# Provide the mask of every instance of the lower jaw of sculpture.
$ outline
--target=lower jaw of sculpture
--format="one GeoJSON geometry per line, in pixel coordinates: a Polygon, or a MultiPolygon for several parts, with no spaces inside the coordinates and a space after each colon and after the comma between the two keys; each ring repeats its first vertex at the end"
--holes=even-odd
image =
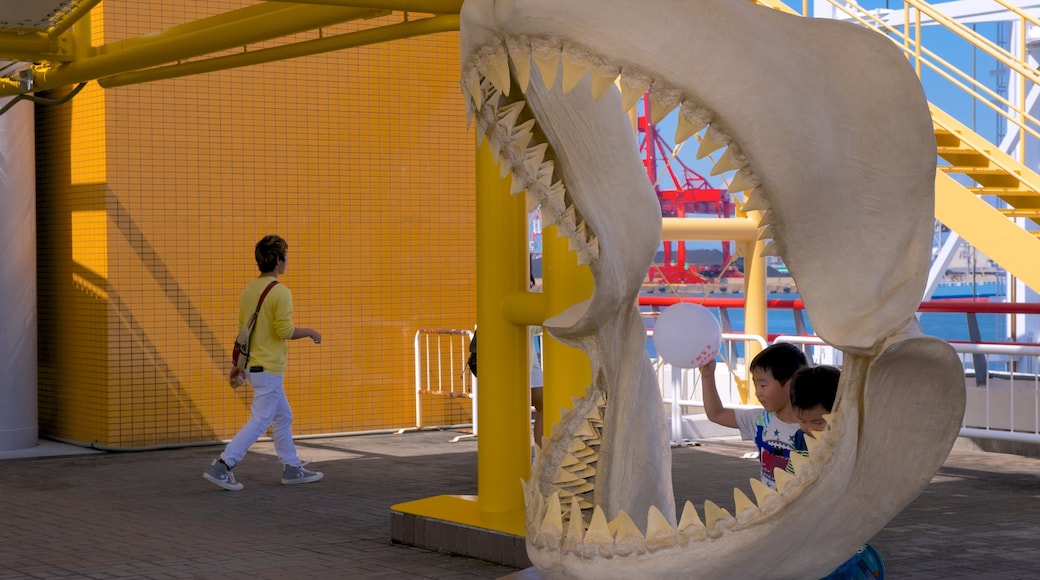
{"type": "MultiPolygon", "coordinates": [[[[512,172],[514,193],[526,192],[531,209],[540,204],[545,225],[554,225],[594,275],[594,297],[545,322],[553,337],[587,351],[593,366],[593,382],[544,443],[525,488],[528,550],[533,563],[548,577],[598,578],[665,577],[729,578],[738,577],[806,578],[823,576],[842,562],[918,495],[942,463],[956,435],[964,404],[963,374],[959,360],[947,343],[919,335],[913,323],[864,354],[847,354],[836,407],[828,430],[819,434],[808,458],[795,460],[794,476],[777,475],[780,491],[769,490],[756,479],[750,480],[751,496],[735,488],[732,512],[707,499],[701,513],[688,501],[677,518],[670,483],[670,454],[659,392],[643,350],[643,328],[632,328],[635,297],[660,235],[660,212],[635,152],[631,129],[621,112],[633,99],[593,76],[558,75],[559,57],[549,66],[545,60],[520,65],[492,49],[473,59],[463,77],[480,134],[489,140],[505,172],[512,172]],[[504,91],[511,78],[524,77],[526,102],[504,91]]],[[[730,145],[720,163],[737,172],[729,189],[750,192],[744,209],[777,207],[784,202],[767,193],[769,180],[756,174],[736,143],[715,125],[706,127],[711,111],[682,106],[681,132],[705,131],[701,143],[730,145]]]]}

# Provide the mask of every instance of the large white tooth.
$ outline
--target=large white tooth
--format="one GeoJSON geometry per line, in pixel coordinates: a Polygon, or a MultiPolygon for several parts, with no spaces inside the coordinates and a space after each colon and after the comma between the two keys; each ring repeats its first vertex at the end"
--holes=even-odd
{"type": "Polygon", "coordinates": [[[535,543],[541,547],[546,548],[557,546],[562,537],[563,532],[562,511],[559,494],[555,492],[547,498],[545,516],[538,529],[535,539],[535,543]]]}
{"type": "Polygon", "coordinates": [[[527,181],[523,176],[516,172],[515,172],[509,177],[511,178],[510,187],[510,195],[515,195],[526,190],[527,186],[527,181]]]}
{"type": "Polygon", "coordinates": [[[598,556],[608,558],[613,557],[614,544],[614,540],[609,528],[607,521],[601,507],[597,505],[594,509],[592,517],[584,538],[583,556],[587,558],[598,556]]]}
{"type": "Polygon", "coordinates": [[[510,91],[510,75],[507,52],[498,50],[490,54],[486,55],[482,62],[477,64],[480,71],[504,96],[508,96],[510,91]]]}
{"type": "Polygon", "coordinates": [[[826,413],[828,414],[824,414],[820,417],[829,425],[833,424],[834,417],[834,413],[826,413]]]}
{"type": "Polygon", "coordinates": [[[526,212],[529,214],[537,210],[540,205],[542,200],[537,193],[533,193],[528,189],[525,199],[525,204],[526,212]]]}
{"type": "Polygon", "coordinates": [[[571,204],[560,216],[557,225],[559,236],[568,237],[572,234],[576,225],[576,212],[575,207],[571,204]]]}
{"type": "Polygon", "coordinates": [[[812,457],[816,452],[817,447],[820,445],[820,440],[823,434],[823,431],[813,431],[814,436],[812,437],[807,436],[805,439],[806,446],[810,457],[812,457]]]}
{"type": "Polygon", "coordinates": [[[499,167],[500,178],[503,179],[512,172],[513,167],[514,167],[513,163],[508,156],[500,155],[501,159],[498,161],[499,167]]]}
{"type": "Polygon", "coordinates": [[[476,67],[472,67],[466,73],[464,81],[465,87],[476,108],[477,112],[481,110],[483,103],[483,96],[480,89],[481,86],[479,73],[476,67]]]}
{"type": "Polygon", "coordinates": [[[533,58],[535,63],[539,70],[544,84],[547,89],[551,90],[555,82],[561,57],[561,50],[559,46],[545,43],[541,43],[533,47],[533,58]]]}
{"type": "Polygon", "coordinates": [[[675,143],[680,144],[705,128],[710,120],[710,113],[706,109],[693,107],[684,103],[680,109],[675,136],[675,143]]]}
{"type": "Polygon", "coordinates": [[[727,187],[727,191],[734,193],[750,190],[755,188],[760,184],[760,180],[752,173],[749,168],[745,166],[735,173],[727,187]]]}
{"type": "Polygon", "coordinates": [[[638,101],[650,88],[651,82],[640,75],[622,72],[620,83],[622,98],[622,110],[626,112],[632,109],[638,101]]]}
{"type": "Polygon", "coordinates": [[[691,501],[686,501],[676,530],[681,534],[691,535],[697,530],[703,531],[705,526],[691,501]]]}
{"type": "MultiPolygon", "coordinates": [[[[571,471],[576,477],[578,477],[587,482],[590,478],[594,477],[596,473],[596,469],[594,467],[586,465],[583,469],[575,469],[571,471]]],[[[575,492],[578,493],[583,493],[581,492],[575,492]]]]}
{"type": "Polygon", "coordinates": [[[710,172],[711,175],[718,175],[728,171],[737,170],[742,168],[747,164],[747,160],[736,144],[731,143],[717,162],[715,163],[710,172]]]}
{"type": "Polygon", "coordinates": [[[673,547],[676,543],[677,537],[677,531],[670,523],[656,506],[651,505],[648,510],[647,524],[646,543],[647,550],[652,552],[673,547]]]}
{"type": "Polygon", "coordinates": [[[525,163],[530,167],[539,167],[544,160],[548,147],[548,143],[540,143],[526,149],[525,154],[525,163]]]}
{"type": "Polygon", "coordinates": [[[727,135],[711,125],[707,130],[702,138],[696,154],[696,159],[701,159],[707,156],[713,152],[729,144],[731,140],[727,135]]]}
{"type": "Polygon", "coordinates": [[[615,519],[616,534],[615,537],[615,553],[619,556],[623,557],[643,552],[645,548],[645,541],[643,536],[638,527],[627,513],[622,510],[615,519]]]}
{"type": "Polygon", "coordinates": [[[773,212],[770,210],[760,212],[757,227],[775,226],[775,221],[773,212]]]}
{"type": "Polygon", "coordinates": [[[770,239],[775,239],[775,228],[771,225],[767,225],[763,227],[760,227],[758,233],[757,240],[770,239]]]}
{"type": "Polygon", "coordinates": [[[517,124],[519,117],[525,106],[525,102],[521,100],[506,105],[500,108],[497,112],[497,125],[507,134],[512,133],[514,128],[517,124]]]}
{"type": "Polygon", "coordinates": [[[740,210],[744,212],[757,211],[767,211],[770,209],[768,201],[764,192],[759,188],[754,188],[747,197],[740,210]]]}
{"type": "Polygon", "coordinates": [[[759,511],[757,506],[748,497],[743,491],[738,488],[734,488],[735,513],[739,516],[743,511],[750,509],[755,511],[759,511]]]}
{"type": "Polygon", "coordinates": [[[584,527],[581,510],[578,499],[572,497],[571,502],[570,516],[567,533],[561,548],[566,552],[580,555],[582,546],[584,527]]]}
{"type": "Polygon", "coordinates": [[[808,456],[792,450],[789,457],[789,461],[796,475],[810,464],[811,460],[808,456]]]}
{"type": "Polygon", "coordinates": [[[555,168],[555,164],[553,160],[545,160],[538,165],[536,170],[537,180],[547,192],[549,190],[552,183],[553,172],[555,168]]]}
{"type": "Polygon", "coordinates": [[[564,468],[558,468],[555,477],[552,482],[555,484],[563,484],[573,482],[579,482],[584,481],[564,468]]]}
{"type": "Polygon", "coordinates": [[[518,87],[522,94],[526,92],[529,85],[531,66],[531,51],[529,42],[525,39],[520,39],[508,38],[506,41],[508,51],[516,72],[518,87]]]}
{"type": "Polygon", "coordinates": [[[783,469],[775,469],[773,474],[778,490],[782,492],[788,484],[794,480],[795,476],[783,469]]]}
{"type": "Polygon", "coordinates": [[[559,215],[566,210],[566,191],[562,181],[556,181],[551,186],[547,194],[546,199],[543,203],[547,208],[550,208],[559,215]]]}
{"type": "Polygon", "coordinates": [[[616,83],[619,73],[617,69],[609,66],[603,66],[599,67],[593,67],[591,74],[591,93],[594,100],[599,100],[616,83]]]}
{"type": "Polygon", "coordinates": [[[756,498],[756,500],[759,506],[764,507],[766,501],[771,497],[777,495],[777,491],[771,488],[767,485],[757,478],[751,478],[750,481],[752,490],[756,498]]]}
{"type": "Polygon", "coordinates": [[[578,426],[574,434],[575,436],[583,438],[587,441],[594,440],[598,440],[598,434],[594,428],[590,425],[588,421],[582,421],[578,426]]]}
{"type": "Polygon", "coordinates": [[[587,242],[587,237],[586,233],[587,229],[586,223],[584,221],[577,224],[574,231],[568,239],[568,246],[571,251],[579,251],[587,242]]]}
{"type": "Polygon", "coordinates": [[[780,257],[780,253],[779,248],[774,240],[766,244],[760,254],[760,256],[767,257],[767,256],[780,257]]]}
{"type": "Polygon", "coordinates": [[[578,253],[578,261],[579,265],[586,264],[592,264],[598,259],[599,253],[599,248],[598,239],[594,236],[589,239],[589,241],[578,253]]]}
{"type": "Polygon", "coordinates": [[[509,134],[511,144],[515,147],[526,147],[527,144],[533,136],[533,131],[536,122],[535,119],[530,119],[514,127],[509,134]]]}
{"type": "Polygon", "coordinates": [[[562,60],[563,70],[562,83],[561,87],[564,93],[570,92],[581,80],[588,69],[586,62],[586,58],[582,56],[575,50],[565,47],[562,52],[562,60]]]}
{"type": "Polygon", "coordinates": [[[575,495],[584,494],[595,489],[594,484],[584,481],[576,484],[577,485],[567,484],[564,485],[568,491],[575,495]]]}
{"type": "Polygon", "coordinates": [[[728,511],[709,500],[705,500],[704,504],[705,522],[705,526],[710,529],[718,522],[722,521],[723,522],[733,519],[731,514],[728,511]]]}
{"type": "Polygon", "coordinates": [[[679,92],[662,89],[656,89],[650,92],[650,114],[651,122],[655,124],[659,123],[672,111],[679,106],[679,92]]]}

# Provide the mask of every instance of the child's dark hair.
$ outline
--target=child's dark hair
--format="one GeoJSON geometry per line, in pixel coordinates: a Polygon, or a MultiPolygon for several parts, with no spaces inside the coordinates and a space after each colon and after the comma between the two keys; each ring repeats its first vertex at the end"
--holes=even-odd
{"type": "Polygon", "coordinates": [[[768,346],[753,358],[749,370],[761,369],[770,372],[775,379],[782,384],[792,377],[797,370],[808,365],[808,361],[803,351],[794,344],[780,342],[768,346]]]}
{"type": "Polygon", "coordinates": [[[790,389],[790,397],[792,406],[797,409],[811,409],[819,405],[824,407],[828,412],[832,410],[840,376],[840,370],[836,367],[828,365],[819,365],[812,367],[806,367],[799,370],[792,377],[790,389]]]}
{"type": "Polygon", "coordinates": [[[254,254],[258,268],[261,273],[266,273],[273,272],[276,268],[279,260],[285,260],[288,244],[284,239],[276,235],[267,235],[256,243],[254,254]]]}

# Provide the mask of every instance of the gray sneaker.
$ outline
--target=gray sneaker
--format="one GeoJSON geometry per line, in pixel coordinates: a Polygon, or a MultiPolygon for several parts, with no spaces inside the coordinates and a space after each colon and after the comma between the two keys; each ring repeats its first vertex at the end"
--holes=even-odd
{"type": "Polygon", "coordinates": [[[286,485],[312,483],[323,479],[323,473],[309,470],[305,468],[306,462],[302,466],[296,467],[285,465],[281,482],[286,485]]]}
{"type": "Polygon", "coordinates": [[[223,460],[215,459],[209,468],[204,472],[203,477],[209,481],[227,490],[236,491],[243,489],[244,485],[235,481],[235,478],[231,470],[223,460]]]}

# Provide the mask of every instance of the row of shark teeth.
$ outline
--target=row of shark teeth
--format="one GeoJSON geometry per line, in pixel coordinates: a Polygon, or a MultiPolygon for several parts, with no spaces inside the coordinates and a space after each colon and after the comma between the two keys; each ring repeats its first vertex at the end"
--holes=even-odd
{"type": "Polygon", "coordinates": [[[599,258],[599,242],[567,195],[565,184],[556,174],[555,164],[548,144],[537,130],[536,121],[525,109],[526,103],[522,100],[510,100],[485,77],[480,76],[476,111],[478,143],[486,136],[500,168],[501,177],[512,174],[510,194],[526,192],[527,211],[531,212],[540,206],[543,227],[556,226],[559,236],[567,238],[569,249],[578,253],[578,264],[594,264],[599,258]]]}
{"type": "MultiPolygon", "coordinates": [[[[560,421],[553,425],[551,435],[543,440],[541,449],[536,448],[532,480],[524,483],[525,500],[528,530],[537,527],[536,515],[540,518],[544,512],[544,498],[554,494],[568,504],[573,501],[579,510],[591,511],[594,506],[592,498],[595,490],[595,479],[602,437],[606,400],[602,392],[589,386],[584,397],[573,399],[571,408],[562,410],[560,421]]],[[[561,513],[561,518],[570,519],[571,513],[561,513]]]]}
{"type": "MultiPolygon", "coordinates": [[[[557,466],[557,490],[543,497],[535,485],[524,484],[528,510],[528,539],[538,550],[575,555],[584,559],[622,557],[651,553],[686,546],[693,542],[718,539],[731,529],[750,527],[767,516],[780,510],[786,503],[785,497],[797,492],[813,482],[818,474],[817,464],[829,458],[833,436],[829,430],[815,433],[813,438],[806,438],[808,454],[792,453],[791,460],[793,473],[781,470],[773,473],[779,490],[772,489],[758,479],[749,479],[754,501],[738,487],[733,490],[735,516],[711,500],[704,500],[703,520],[691,501],[686,501],[677,524],[673,526],[656,505],[649,507],[645,534],[635,523],[630,515],[622,511],[609,522],[599,505],[587,506],[587,499],[573,492],[576,486],[589,483],[577,475],[575,465],[585,464],[575,452],[586,448],[581,437],[576,435],[573,444],[557,466]]],[[[582,420],[571,422],[578,425],[592,420],[582,415],[582,420]]],[[[834,419],[827,416],[828,423],[834,419]]]]}
{"type": "Polygon", "coordinates": [[[620,89],[623,112],[630,112],[649,90],[651,121],[656,124],[678,108],[675,142],[677,146],[696,136],[699,142],[696,158],[700,159],[726,148],[709,173],[714,176],[734,171],[727,184],[727,191],[744,197],[742,212],[761,211],[759,240],[768,240],[761,254],[779,256],[781,251],[775,246],[772,218],[767,194],[743,151],[724,130],[714,114],[694,97],[654,79],[637,68],[609,63],[583,48],[552,39],[522,36],[506,38],[502,44],[485,47],[475,55],[463,73],[463,87],[467,97],[467,114],[477,116],[479,129],[488,135],[500,155],[503,175],[513,170],[513,193],[527,190],[529,212],[542,203],[546,225],[559,224],[560,234],[568,237],[572,250],[578,251],[580,263],[591,263],[598,255],[598,243],[566,202],[564,184],[552,180],[553,162],[544,159],[546,144],[531,144],[535,120],[529,117],[520,122],[523,103],[520,97],[510,98],[515,78],[520,94],[526,93],[530,83],[532,66],[536,66],[547,89],[552,89],[559,76],[563,93],[573,90],[587,74],[592,75],[590,84],[593,97],[599,100],[612,85],[620,89]]]}

